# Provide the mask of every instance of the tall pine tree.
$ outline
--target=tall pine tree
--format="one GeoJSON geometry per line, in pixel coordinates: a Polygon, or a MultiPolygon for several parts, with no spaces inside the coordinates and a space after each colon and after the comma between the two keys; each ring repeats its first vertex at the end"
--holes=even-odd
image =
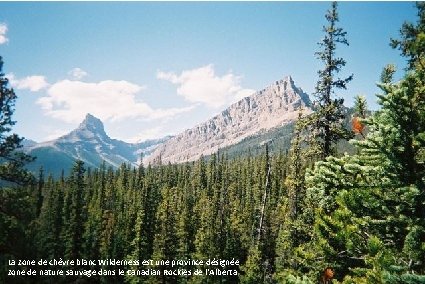
{"type": "MultiPolygon", "coordinates": [[[[28,229],[31,221],[35,216],[35,212],[32,201],[33,194],[25,188],[18,188],[17,185],[24,185],[30,183],[34,180],[33,176],[25,170],[24,165],[34,159],[20,151],[22,138],[15,134],[11,134],[12,129],[16,122],[12,118],[17,97],[14,91],[9,85],[8,80],[3,72],[3,60],[0,55],[0,233],[0,282],[8,282],[3,278],[7,273],[2,270],[6,268],[7,259],[14,258],[19,259],[31,257],[34,251],[28,250],[32,244],[28,229]]],[[[33,191],[34,187],[31,186],[28,190],[33,191]]]]}
{"type": "Polygon", "coordinates": [[[313,105],[315,112],[306,118],[304,126],[309,134],[309,155],[316,159],[323,159],[335,153],[335,146],[338,141],[342,139],[348,140],[352,135],[344,126],[345,112],[343,104],[344,100],[335,94],[336,90],[341,89],[346,89],[349,82],[353,79],[353,75],[343,78],[338,77],[338,74],[347,63],[344,59],[336,56],[336,51],[339,44],[349,46],[348,41],[346,38],[346,33],[342,28],[337,26],[339,20],[339,16],[337,10],[337,3],[333,1],[331,9],[325,15],[328,25],[323,27],[324,38],[318,43],[321,49],[315,55],[324,65],[323,69],[318,71],[319,78],[317,82],[314,94],[316,98],[313,105]]]}
{"type": "Polygon", "coordinates": [[[85,204],[84,195],[85,187],[84,176],[85,170],[83,161],[77,160],[74,165],[69,179],[68,200],[70,203],[68,207],[69,212],[65,216],[69,217],[65,221],[65,232],[64,236],[65,248],[65,258],[77,260],[83,256],[82,250],[83,246],[83,237],[82,232],[84,232],[84,225],[87,209],[85,204]]]}

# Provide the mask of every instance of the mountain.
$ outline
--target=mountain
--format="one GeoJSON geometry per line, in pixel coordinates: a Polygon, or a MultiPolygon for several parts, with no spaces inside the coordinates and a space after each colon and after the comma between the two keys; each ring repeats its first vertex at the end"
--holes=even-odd
{"type": "Polygon", "coordinates": [[[175,136],[157,147],[150,156],[146,157],[146,162],[150,162],[155,163],[160,160],[164,163],[170,162],[177,163],[196,160],[202,155],[206,156],[215,152],[220,149],[227,148],[253,136],[286,126],[294,122],[298,116],[298,109],[302,106],[304,115],[311,112],[311,103],[307,94],[297,87],[291,77],[289,76],[281,80],[275,82],[264,89],[259,91],[248,97],[243,98],[209,120],[183,132],[175,136]]]}
{"type": "Polygon", "coordinates": [[[21,143],[21,145],[24,149],[32,147],[36,145],[37,143],[37,142],[30,139],[26,139],[24,138],[21,143]]]}
{"type": "Polygon", "coordinates": [[[64,170],[67,175],[75,161],[79,159],[85,162],[86,166],[97,167],[101,165],[104,160],[107,165],[117,168],[123,163],[129,163],[135,166],[140,162],[140,156],[145,157],[144,163],[156,163],[157,161],[177,163],[196,160],[202,155],[207,156],[221,149],[233,156],[240,155],[248,151],[259,151],[266,142],[273,148],[288,148],[292,133],[293,125],[298,116],[298,109],[302,106],[304,114],[311,113],[309,96],[296,86],[292,78],[288,76],[253,94],[233,104],[219,114],[209,120],[183,132],[174,137],[168,136],[161,139],[149,140],[138,143],[130,143],[110,138],[106,133],[102,121],[89,113],[76,129],[63,136],[51,141],[39,143],[29,140],[24,141],[23,150],[38,159],[27,166],[31,171],[37,172],[41,165],[46,173],[50,173],[57,177],[64,170]]]}
{"type": "Polygon", "coordinates": [[[291,145],[291,141],[296,121],[293,121],[280,127],[276,127],[268,130],[264,130],[243,139],[239,142],[235,144],[220,149],[220,153],[226,153],[227,157],[230,158],[250,155],[255,156],[262,154],[264,154],[265,148],[265,144],[268,144],[269,153],[277,154],[282,150],[284,154],[289,149],[291,145]]]}
{"type": "Polygon", "coordinates": [[[24,151],[33,156],[37,157],[36,161],[29,164],[28,168],[33,171],[37,171],[42,165],[46,173],[51,173],[56,176],[60,175],[63,168],[67,173],[77,159],[84,161],[86,166],[95,167],[99,167],[104,160],[106,164],[115,168],[119,167],[122,163],[129,163],[136,166],[140,159],[141,154],[146,155],[150,154],[157,146],[170,138],[169,136],[161,139],[144,141],[139,143],[127,143],[123,141],[112,139],[106,134],[102,121],[88,113],[85,118],[76,129],[63,136],[51,141],[36,144],[29,142],[24,146],[24,151]]]}

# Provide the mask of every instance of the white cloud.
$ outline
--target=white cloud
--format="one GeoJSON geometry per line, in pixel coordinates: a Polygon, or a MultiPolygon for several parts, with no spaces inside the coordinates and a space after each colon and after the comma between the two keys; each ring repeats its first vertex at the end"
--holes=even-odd
{"type": "Polygon", "coordinates": [[[17,89],[27,89],[33,92],[36,92],[41,90],[49,86],[44,76],[37,75],[29,76],[26,77],[21,79],[16,78],[14,74],[10,73],[5,76],[9,79],[9,84],[10,82],[11,86],[17,89]]]}
{"type": "Polygon", "coordinates": [[[136,136],[132,137],[131,138],[126,140],[127,141],[131,143],[136,143],[144,141],[150,139],[155,139],[159,138],[164,137],[164,127],[162,126],[157,126],[145,130],[141,132],[136,136]]]}
{"type": "Polygon", "coordinates": [[[57,129],[55,130],[49,131],[47,135],[44,140],[46,141],[50,141],[58,138],[70,132],[68,131],[70,130],[57,129]]]}
{"type": "Polygon", "coordinates": [[[241,77],[235,75],[231,72],[220,77],[215,74],[214,68],[212,64],[195,69],[183,71],[179,76],[172,72],[166,72],[158,71],[156,78],[166,80],[178,86],[177,93],[185,98],[187,101],[195,103],[202,103],[210,107],[218,108],[236,101],[244,97],[251,95],[255,91],[250,89],[243,89],[240,83],[241,77]]]}
{"type": "Polygon", "coordinates": [[[0,45],[3,44],[7,43],[8,41],[8,37],[7,39],[6,34],[8,30],[8,29],[7,25],[3,23],[0,23],[0,45]]]}
{"type": "Polygon", "coordinates": [[[104,121],[109,120],[114,121],[118,120],[135,118],[152,119],[163,119],[171,117],[184,112],[190,111],[193,107],[161,109],[154,109],[144,102],[136,99],[136,94],[143,90],[144,87],[125,81],[115,81],[109,80],[96,83],[88,83],[79,81],[63,80],[50,86],[47,92],[47,96],[39,98],[37,102],[48,116],[68,122],[80,122],[88,112],[104,121]]]}
{"type": "Polygon", "coordinates": [[[88,75],[88,73],[82,69],[77,67],[78,68],[74,68],[70,71],[67,73],[70,75],[75,79],[79,80],[88,75]]]}

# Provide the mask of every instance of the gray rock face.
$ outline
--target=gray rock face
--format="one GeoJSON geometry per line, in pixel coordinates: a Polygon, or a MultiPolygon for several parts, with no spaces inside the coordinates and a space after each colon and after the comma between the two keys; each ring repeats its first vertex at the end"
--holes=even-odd
{"type": "Polygon", "coordinates": [[[297,119],[298,115],[298,109],[302,106],[304,114],[311,113],[309,96],[296,86],[290,75],[281,80],[274,83],[262,90],[233,104],[222,112],[209,120],[183,132],[159,146],[150,156],[146,157],[146,162],[157,163],[160,159],[163,164],[168,162],[177,163],[196,160],[202,155],[209,155],[224,147],[235,144],[247,137],[262,131],[285,125],[297,119]]]}

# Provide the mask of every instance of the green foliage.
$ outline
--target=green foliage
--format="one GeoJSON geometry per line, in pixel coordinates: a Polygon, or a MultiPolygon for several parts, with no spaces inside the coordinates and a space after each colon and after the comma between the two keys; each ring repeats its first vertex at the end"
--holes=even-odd
{"type": "Polygon", "coordinates": [[[387,64],[389,65],[385,66],[381,74],[381,82],[385,84],[390,83],[392,82],[393,76],[396,71],[396,68],[394,64],[387,64]]]}
{"type": "Polygon", "coordinates": [[[355,114],[362,118],[366,118],[367,112],[367,105],[366,98],[363,96],[357,96],[355,97],[354,108],[355,114]]]}
{"type": "MultiPolygon", "coordinates": [[[[268,141],[261,149],[261,155],[233,157],[221,153],[213,154],[207,161],[203,158],[196,162],[177,165],[141,166],[137,169],[124,164],[117,170],[107,169],[104,163],[97,170],[86,169],[81,161],[76,161],[68,178],[46,178],[41,171],[37,182],[16,188],[3,187],[0,193],[0,283],[13,281],[4,277],[8,259],[29,258],[160,260],[186,259],[239,259],[241,266],[233,267],[240,275],[226,277],[211,275],[181,277],[171,276],[152,277],[94,276],[90,281],[101,283],[312,283],[327,281],[339,283],[425,283],[425,74],[423,48],[424,4],[418,4],[420,20],[417,26],[406,24],[402,30],[402,40],[392,42],[410,60],[409,70],[400,82],[392,82],[395,67],[390,65],[384,69],[379,86],[383,93],[378,96],[381,109],[369,116],[364,97],[357,97],[353,116],[358,119],[361,138],[352,141],[356,151],[352,155],[337,153],[336,142],[351,135],[345,129],[348,120],[340,99],[333,98],[335,89],[344,88],[351,78],[342,79],[335,77],[346,62],[334,55],[337,44],[348,44],[345,32],[336,26],[338,15],[335,2],[326,16],[329,25],[324,28],[325,38],[317,55],[326,65],[318,74],[316,112],[296,124],[289,153],[270,154],[269,149],[277,140],[268,141]],[[323,274],[326,267],[331,267],[335,277],[323,274]]],[[[12,122],[9,117],[0,122],[0,155],[14,154],[19,138],[6,138],[12,122]],[[8,145],[2,153],[2,140],[8,145]]],[[[6,174],[14,163],[4,157],[0,177],[19,184],[28,179],[22,170],[13,178],[6,174]]],[[[46,279],[36,277],[27,281],[64,283],[85,281],[81,278],[46,279]]],[[[2,78],[2,91],[12,103],[15,98],[13,91],[6,88],[7,80],[2,78]]],[[[12,113],[11,104],[2,110],[6,116],[12,113]]],[[[142,265],[134,265],[123,269],[145,269],[142,265]]],[[[22,155],[17,167],[28,158],[22,155]]],[[[25,283],[26,279],[16,278],[18,282],[25,283]]]]}
{"type": "Polygon", "coordinates": [[[3,61],[0,55],[0,158],[1,162],[0,167],[0,180],[15,183],[24,184],[31,181],[32,177],[24,168],[25,163],[32,162],[33,158],[17,150],[22,147],[20,144],[23,139],[16,134],[10,134],[13,126],[17,122],[12,120],[12,116],[14,111],[15,102],[17,97],[13,89],[8,86],[8,80],[3,72],[3,61]]]}
{"type": "Polygon", "coordinates": [[[66,194],[67,196],[66,200],[71,203],[65,209],[69,211],[64,213],[65,218],[64,221],[64,237],[63,235],[65,246],[65,257],[68,259],[80,259],[83,255],[82,251],[83,247],[83,241],[81,232],[83,232],[86,213],[86,206],[84,196],[85,187],[84,174],[85,170],[83,161],[76,161],[71,173],[68,183],[69,183],[69,189],[66,194]]]}
{"type": "Polygon", "coordinates": [[[35,215],[40,213],[39,211],[41,203],[41,191],[34,195],[31,193],[35,192],[34,177],[24,169],[24,165],[33,160],[33,158],[19,151],[20,144],[23,139],[16,134],[10,134],[15,123],[12,118],[17,97],[13,89],[9,87],[8,80],[3,72],[3,60],[0,55],[0,233],[0,281],[5,283],[6,267],[5,265],[9,259],[16,259],[35,256],[30,249],[32,244],[33,234],[32,228],[35,215]],[[38,202],[38,211],[32,205],[35,197],[38,202]],[[20,188],[20,186],[29,184],[28,188],[20,188]]]}
{"type": "Polygon", "coordinates": [[[315,283],[315,282],[311,280],[306,276],[295,276],[291,274],[287,275],[285,275],[285,277],[280,278],[279,283],[296,284],[311,284],[315,283]]]}
{"type": "MultiPolygon", "coordinates": [[[[424,183],[425,171],[422,154],[425,144],[422,138],[425,131],[424,69],[419,65],[414,65],[401,81],[392,84],[391,79],[394,69],[390,66],[385,69],[379,86],[384,93],[378,96],[381,109],[365,120],[369,132],[363,141],[352,141],[358,149],[357,154],[338,158],[332,157],[317,163],[307,177],[308,193],[311,203],[316,206],[316,215],[314,241],[315,247],[324,256],[322,262],[336,268],[338,280],[344,279],[344,283],[420,283],[424,270],[424,242],[425,214],[424,183]]],[[[411,59],[421,60],[421,56],[416,57],[410,52],[411,59]]]]}
{"type": "Polygon", "coordinates": [[[235,158],[243,156],[258,156],[264,153],[264,145],[268,143],[270,153],[277,154],[280,150],[285,152],[290,149],[291,139],[293,134],[295,123],[291,122],[281,127],[271,129],[267,131],[262,131],[259,133],[245,138],[240,142],[236,144],[228,146],[222,149],[221,148],[221,152],[226,153],[229,158],[235,158]]]}
{"type": "Polygon", "coordinates": [[[255,246],[250,249],[247,260],[242,270],[244,274],[240,277],[241,283],[248,284],[262,283],[263,281],[263,275],[261,267],[261,254],[260,250],[256,247],[255,246]]]}
{"type": "Polygon", "coordinates": [[[419,18],[416,24],[405,22],[400,30],[401,39],[391,39],[391,46],[400,50],[402,56],[407,57],[409,65],[409,69],[414,69],[421,66],[422,69],[424,67],[423,62],[425,54],[425,4],[422,2],[417,2],[417,14],[419,18]]]}

